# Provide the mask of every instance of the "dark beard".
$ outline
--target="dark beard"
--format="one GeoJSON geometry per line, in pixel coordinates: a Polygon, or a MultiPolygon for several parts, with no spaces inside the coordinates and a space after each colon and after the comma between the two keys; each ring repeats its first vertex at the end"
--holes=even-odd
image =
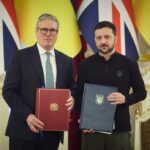
{"type": "Polygon", "coordinates": [[[103,54],[108,54],[112,52],[114,48],[114,47],[110,48],[109,48],[107,52],[103,52],[100,48],[98,51],[103,54]]]}
{"type": "MultiPolygon", "coordinates": [[[[106,54],[104,55],[111,53],[114,49],[114,45],[113,43],[112,47],[111,47],[107,50],[109,51],[103,52],[100,47],[98,50],[101,54],[106,54]]],[[[102,45],[101,46],[101,47],[106,46],[108,46],[104,44],[102,45]]]]}

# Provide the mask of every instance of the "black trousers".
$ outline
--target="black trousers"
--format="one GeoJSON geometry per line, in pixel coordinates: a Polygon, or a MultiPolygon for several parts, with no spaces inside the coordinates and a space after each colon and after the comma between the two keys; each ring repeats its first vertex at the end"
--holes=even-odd
{"type": "Polygon", "coordinates": [[[38,134],[34,139],[30,140],[24,140],[13,138],[10,137],[9,140],[9,150],[58,150],[59,145],[60,141],[60,132],[43,132],[42,135],[38,134]]]}
{"type": "Polygon", "coordinates": [[[110,134],[98,133],[82,133],[82,145],[81,150],[131,150],[130,135],[130,133],[128,132],[125,132],[121,133],[110,134]]]}

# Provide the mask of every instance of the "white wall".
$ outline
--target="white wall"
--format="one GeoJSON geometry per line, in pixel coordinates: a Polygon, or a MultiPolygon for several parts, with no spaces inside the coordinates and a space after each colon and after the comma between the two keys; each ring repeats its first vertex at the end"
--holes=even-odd
{"type": "Polygon", "coordinates": [[[0,75],[0,150],[8,150],[8,137],[5,136],[5,131],[8,119],[9,111],[8,107],[3,99],[1,94],[2,86],[2,78],[0,75]]]}

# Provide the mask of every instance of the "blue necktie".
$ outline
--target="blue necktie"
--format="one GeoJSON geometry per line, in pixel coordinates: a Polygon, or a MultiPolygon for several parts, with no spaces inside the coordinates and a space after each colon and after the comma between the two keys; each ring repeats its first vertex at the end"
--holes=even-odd
{"type": "Polygon", "coordinates": [[[52,55],[48,52],[46,52],[47,59],[46,60],[46,80],[45,87],[48,88],[54,88],[54,78],[51,64],[50,59],[50,55],[52,55]]]}

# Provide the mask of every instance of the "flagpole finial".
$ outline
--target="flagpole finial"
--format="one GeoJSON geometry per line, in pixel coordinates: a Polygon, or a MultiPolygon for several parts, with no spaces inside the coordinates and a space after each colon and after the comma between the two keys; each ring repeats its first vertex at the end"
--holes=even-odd
{"type": "Polygon", "coordinates": [[[89,49],[87,49],[84,54],[84,57],[87,58],[93,55],[94,54],[93,50],[89,49]]]}
{"type": "Polygon", "coordinates": [[[150,61],[150,54],[142,54],[144,55],[140,55],[139,58],[139,62],[146,61],[150,61]]]}

